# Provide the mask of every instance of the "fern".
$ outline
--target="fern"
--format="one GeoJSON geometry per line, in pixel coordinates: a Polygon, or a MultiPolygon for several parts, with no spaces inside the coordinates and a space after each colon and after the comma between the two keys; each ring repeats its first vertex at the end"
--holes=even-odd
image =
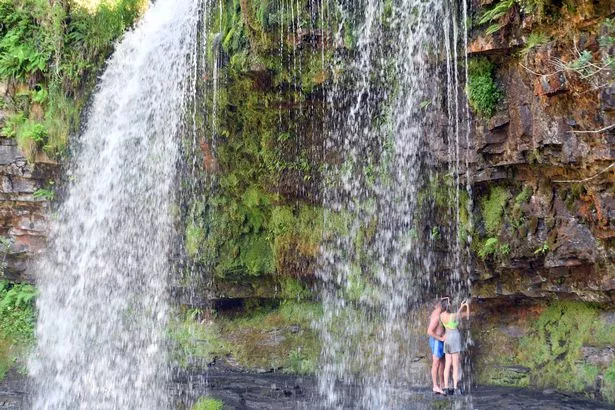
{"type": "Polygon", "coordinates": [[[515,0],[503,0],[498,3],[491,9],[486,11],[479,20],[479,24],[483,24],[497,20],[504,16],[513,6],[515,4],[515,0]]]}
{"type": "Polygon", "coordinates": [[[53,201],[55,197],[55,193],[53,190],[40,188],[33,193],[33,197],[36,199],[40,199],[48,201],[53,201]]]}
{"type": "Polygon", "coordinates": [[[503,26],[503,25],[499,23],[495,23],[495,24],[490,25],[485,32],[486,35],[489,35],[495,33],[500,30],[503,26]]]}
{"type": "Polygon", "coordinates": [[[530,50],[547,43],[550,39],[550,37],[543,33],[537,32],[535,33],[531,33],[528,38],[523,49],[521,49],[520,54],[526,57],[530,50]]]}
{"type": "Polygon", "coordinates": [[[0,301],[0,312],[10,309],[20,308],[30,306],[37,294],[36,290],[32,285],[26,284],[12,284],[7,281],[2,281],[0,284],[1,293],[5,293],[0,301]]]}

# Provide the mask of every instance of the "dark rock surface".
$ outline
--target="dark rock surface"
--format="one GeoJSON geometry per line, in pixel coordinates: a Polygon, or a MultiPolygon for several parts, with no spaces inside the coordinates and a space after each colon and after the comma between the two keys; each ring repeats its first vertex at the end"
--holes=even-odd
{"type": "MultiPolygon", "coordinates": [[[[173,391],[177,401],[184,401],[184,405],[192,403],[198,397],[207,395],[222,400],[229,409],[312,409],[323,408],[318,398],[316,382],[313,377],[272,374],[229,373],[213,371],[208,374],[177,375],[173,391]]],[[[491,409],[495,408],[508,409],[610,409],[615,407],[600,402],[585,400],[579,396],[565,394],[554,391],[535,391],[516,388],[479,386],[468,395],[460,397],[450,397],[434,396],[429,390],[401,386],[391,392],[399,397],[400,409],[491,409]]],[[[357,386],[346,386],[350,396],[357,386]]],[[[347,409],[360,408],[350,404],[347,409]]]]}
{"type": "MultiPolygon", "coordinates": [[[[180,409],[189,409],[191,404],[200,396],[210,396],[223,401],[225,405],[224,409],[253,409],[266,410],[299,409],[314,409],[323,408],[318,399],[316,388],[316,380],[312,377],[276,374],[259,374],[213,371],[208,373],[176,374],[170,388],[170,393],[175,403],[174,407],[180,409]]],[[[433,396],[429,390],[401,387],[393,391],[400,399],[400,409],[494,409],[611,409],[615,407],[601,402],[585,400],[579,396],[565,394],[554,391],[536,391],[514,388],[480,386],[474,389],[470,394],[460,397],[433,396]]],[[[27,378],[15,373],[10,373],[0,384],[0,410],[27,410],[27,378]]],[[[352,392],[353,388],[349,386],[347,391],[352,392]]],[[[351,405],[347,409],[359,408],[351,405]]]]}

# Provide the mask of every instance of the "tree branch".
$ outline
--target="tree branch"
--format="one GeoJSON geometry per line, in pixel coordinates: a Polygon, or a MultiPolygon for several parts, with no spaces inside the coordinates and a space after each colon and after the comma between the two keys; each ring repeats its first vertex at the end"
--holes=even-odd
{"type": "Polygon", "coordinates": [[[594,179],[600,175],[606,172],[610,169],[614,167],[615,167],[615,161],[608,166],[594,175],[590,177],[584,179],[578,180],[554,180],[551,182],[556,183],[582,183],[587,182],[594,179]]]}

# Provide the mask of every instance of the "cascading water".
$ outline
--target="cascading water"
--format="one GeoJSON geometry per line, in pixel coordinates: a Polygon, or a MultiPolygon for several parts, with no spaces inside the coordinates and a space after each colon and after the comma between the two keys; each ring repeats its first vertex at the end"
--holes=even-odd
{"type": "MultiPolygon", "coordinates": [[[[330,95],[331,105],[335,107],[327,149],[341,159],[328,172],[324,200],[326,209],[326,239],[320,262],[320,276],[323,281],[322,301],[324,314],[320,322],[323,370],[319,377],[319,387],[326,408],[344,408],[349,405],[362,408],[396,408],[408,400],[396,393],[398,387],[425,383],[428,379],[413,365],[422,350],[421,344],[425,343],[426,313],[418,308],[435,289],[460,298],[467,293],[462,257],[446,255],[460,253],[463,246],[459,240],[460,195],[459,190],[461,145],[467,113],[459,92],[463,78],[458,61],[458,47],[463,45],[458,32],[465,29],[465,6],[439,0],[364,0],[342,8],[343,31],[354,26],[355,49],[348,77],[338,80],[330,95]],[[451,175],[448,193],[452,193],[450,220],[437,223],[433,215],[433,194],[451,175]],[[441,238],[455,244],[443,253],[435,243],[441,238]],[[438,157],[438,145],[449,145],[448,154],[438,157]],[[446,278],[435,281],[435,271],[447,271],[446,278]],[[448,267],[442,267],[441,259],[452,260],[448,267]],[[444,167],[444,176],[435,172],[444,167]],[[340,387],[340,382],[354,388],[340,387]]],[[[342,66],[347,57],[342,55],[338,64],[342,66]]]]}
{"type": "Polygon", "coordinates": [[[39,314],[37,328],[38,345],[30,364],[30,372],[34,381],[33,409],[151,409],[168,407],[165,331],[170,251],[173,235],[175,176],[178,157],[177,138],[181,131],[190,80],[191,58],[196,40],[200,0],[157,0],[135,30],[127,34],[118,46],[101,80],[73,161],[67,195],[55,221],[49,249],[37,268],[36,275],[40,291],[37,304],[39,314]]]}

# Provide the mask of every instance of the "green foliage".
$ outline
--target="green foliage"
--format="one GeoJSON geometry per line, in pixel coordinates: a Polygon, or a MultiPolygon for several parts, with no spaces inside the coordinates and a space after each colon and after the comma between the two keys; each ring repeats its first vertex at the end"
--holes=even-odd
{"type": "Polygon", "coordinates": [[[168,335],[172,343],[171,350],[171,358],[180,366],[185,368],[193,366],[202,367],[214,360],[216,354],[229,351],[221,337],[218,325],[212,321],[202,319],[203,312],[198,309],[190,309],[180,314],[169,323],[168,328],[168,335]]]}
{"type": "Polygon", "coordinates": [[[589,81],[595,88],[600,88],[607,84],[613,84],[613,79],[612,70],[615,70],[615,57],[613,44],[615,44],[615,24],[613,19],[605,19],[603,23],[603,33],[598,39],[600,50],[600,58],[594,58],[594,54],[588,50],[583,50],[579,52],[577,58],[566,63],[562,62],[560,65],[562,69],[576,73],[581,79],[589,81]]]}
{"type": "Polygon", "coordinates": [[[548,243],[545,242],[534,251],[534,255],[545,255],[550,249],[548,243]]]}
{"type": "Polygon", "coordinates": [[[42,149],[53,155],[61,154],[65,148],[69,133],[78,129],[79,114],[96,82],[97,73],[112,50],[114,42],[127,28],[131,26],[146,4],[144,0],[95,1],[91,8],[87,9],[74,2],[52,2],[45,0],[0,0],[0,79],[8,80],[29,91],[17,93],[26,98],[26,104],[16,104],[9,109],[14,113],[0,133],[7,137],[15,137],[29,159],[33,160],[36,152],[42,149]],[[35,115],[31,115],[33,105],[38,105],[35,115]]]}
{"type": "Polygon", "coordinates": [[[514,201],[515,205],[522,205],[520,204],[528,203],[531,198],[533,194],[533,188],[530,186],[525,185],[527,186],[524,186],[521,192],[516,196],[514,201]]]}
{"type": "Polygon", "coordinates": [[[492,187],[488,196],[481,201],[481,216],[487,233],[491,235],[496,235],[499,233],[502,224],[504,211],[507,203],[510,198],[510,193],[503,187],[492,187]]]}
{"type": "Polygon", "coordinates": [[[424,100],[420,102],[419,107],[419,108],[424,109],[428,107],[432,104],[432,101],[430,100],[424,100]]]}
{"type": "Polygon", "coordinates": [[[478,256],[484,260],[488,257],[492,255],[497,256],[508,256],[511,250],[509,244],[500,244],[498,239],[494,237],[489,237],[491,238],[487,238],[478,251],[478,256]]]}
{"type": "Polygon", "coordinates": [[[303,283],[296,279],[291,277],[280,277],[281,290],[280,297],[286,300],[303,300],[311,298],[311,292],[303,283]]]}
{"type": "Polygon", "coordinates": [[[19,128],[26,120],[25,114],[23,112],[19,112],[9,116],[6,120],[3,127],[0,131],[0,135],[2,135],[8,138],[14,138],[17,134],[19,128]]]}
{"type": "Polygon", "coordinates": [[[550,41],[550,36],[547,35],[541,32],[532,32],[528,37],[523,48],[520,51],[520,55],[526,57],[531,50],[535,48],[543,45],[550,41]]]}
{"type": "Polygon", "coordinates": [[[515,196],[511,214],[511,216],[513,219],[511,222],[516,229],[520,228],[524,224],[525,220],[524,213],[522,207],[524,204],[528,203],[531,198],[533,194],[533,188],[530,186],[524,186],[521,192],[516,196],[515,196]]]}
{"type": "Polygon", "coordinates": [[[192,406],[191,410],[223,410],[223,401],[208,396],[204,396],[199,398],[197,402],[192,406]]]}
{"type": "Polygon", "coordinates": [[[502,92],[495,83],[493,77],[493,65],[485,58],[477,58],[469,61],[468,70],[468,81],[466,91],[470,105],[479,115],[486,117],[491,117],[496,111],[499,103],[503,96],[502,92]]]}
{"type": "Polygon", "coordinates": [[[36,295],[36,290],[32,285],[26,284],[15,284],[5,281],[0,281],[0,379],[3,378],[7,370],[23,362],[28,352],[34,341],[34,331],[35,319],[33,302],[36,295]]]}
{"type": "Polygon", "coordinates": [[[193,222],[190,222],[186,229],[185,236],[185,243],[186,251],[189,257],[194,258],[196,257],[199,251],[200,243],[203,237],[204,233],[202,228],[198,226],[193,222]]]}
{"type": "Polygon", "coordinates": [[[501,20],[515,4],[518,4],[523,12],[528,15],[535,15],[539,21],[544,18],[546,7],[550,4],[551,0],[501,0],[492,7],[493,8],[487,10],[479,17],[478,22],[479,25],[490,23],[490,25],[484,34],[492,34],[500,30],[503,26],[500,22],[501,20]]]}
{"type": "Polygon", "coordinates": [[[615,363],[614,361],[606,371],[604,375],[603,382],[603,386],[601,390],[601,393],[604,399],[610,403],[615,403],[615,363]]]}
{"type": "Polygon", "coordinates": [[[520,6],[522,11],[527,15],[532,15],[536,17],[538,21],[541,21],[545,16],[546,11],[548,6],[551,4],[551,0],[517,0],[520,6]]]}
{"type": "Polygon", "coordinates": [[[320,351],[320,341],[316,331],[312,329],[312,325],[322,314],[322,308],[319,304],[291,301],[286,301],[276,308],[263,308],[251,309],[247,314],[235,319],[222,319],[218,321],[221,335],[229,349],[231,355],[243,366],[250,368],[282,369],[284,372],[305,374],[314,372],[320,351]]]}
{"type": "Polygon", "coordinates": [[[515,3],[515,0],[501,0],[492,8],[484,12],[482,16],[479,19],[478,24],[484,24],[490,22],[497,21],[506,14],[515,3]]]}
{"type": "Polygon", "coordinates": [[[551,386],[569,391],[583,391],[586,387],[594,384],[598,370],[592,366],[578,364],[581,348],[586,343],[591,341],[591,334],[603,324],[598,321],[598,311],[590,305],[580,302],[561,302],[554,303],[541,314],[532,327],[532,332],[521,340],[519,357],[536,371],[532,372],[533,383],[540,387],[551,386]]]}
{"type": "Polygon", "coordinates": [[[493,254],[497,251],[499,243],[498,239],[496,238],[488,238],[485,242],[482,247],[478,253],[480,258],[484,259],[488,256],[493,254]]]}
{"type": "Polygon", "coordinates": [[[291,351],[288,358],[286,371],[293,374],[299,374],[303,375],[308,374],[314,374],[316,370],[316,362],[315,358],[305,354],[301,351],[301,347],[291,351]]]}
{"type": "Polygon", "coordinates": [[[433,241],[438,241],[441,239],[441,235],[439,227],[435,226],[431,229],[430,239],[433,241]]]}

